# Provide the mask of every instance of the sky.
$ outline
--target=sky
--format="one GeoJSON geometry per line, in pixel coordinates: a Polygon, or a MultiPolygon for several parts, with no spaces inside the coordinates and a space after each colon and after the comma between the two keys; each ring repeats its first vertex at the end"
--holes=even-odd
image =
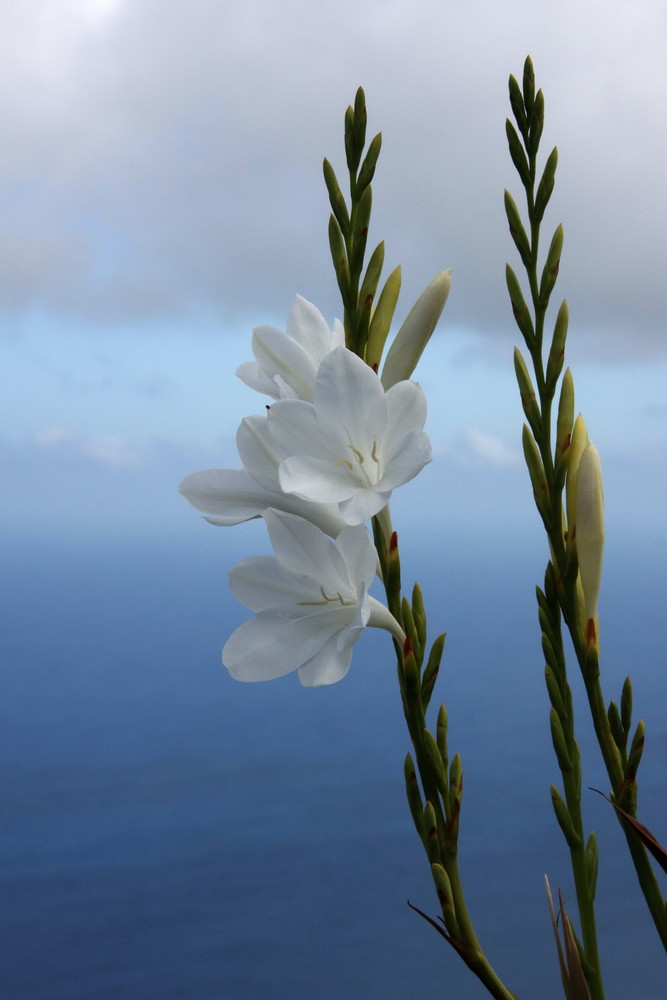
{"type": "Polygon", "coordinates": [[[0,7],[0,359],[4,373],[0,449],[5,481],[0,510],[6,529],[90,532],[201,530],[198,516],[175,492],[181,477],[200,468],[237,466],[234,438],[239,420],[266,402],[233,377],[238,364],[250,358],[251,329],[266,322],[282,327],[296,292],[314,302],[330,322],[342,315],[325,236],[329,209],[320,166],[325,155],[343,177],[342,116],[360,84],[366,91],[370,133],[383,132],[370,241],[386,243],[386,271],[401,263],[403,275],[398,324],[431,278],[446,266],[453,269],[451,298],[416,376],[427,394],[434,462],[397,500],[399,514],[425,525],[446,514],[454,525],[531,523],[538,530],[520,448],[522,417],[511,364],[516,333],[503,284],[505,261],[519,267],[504,219],[502,189],[521,192],[506,149],[507,81],[530,52],[547,102],[543,154],[558,145],[560,166],[545,229],[564,223],[565,243],[555,300],[568,299],[571,320],[568,350],[580,409],[602,457],[610,525],[662,531],[667,443],[667,283],[664,279],[667,224],[667,9],[649,0],[615,6],[591,0],[472,0],[465,4],[436,0],[345,0],[326,6],[300,0],[250,0],[234,5],[207,0],[28,0],[0,7]]]}

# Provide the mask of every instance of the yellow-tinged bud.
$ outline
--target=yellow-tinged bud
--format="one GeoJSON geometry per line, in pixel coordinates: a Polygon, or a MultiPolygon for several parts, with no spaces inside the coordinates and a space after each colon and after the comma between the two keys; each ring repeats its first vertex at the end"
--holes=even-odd
{"type": "Polygon", "coordinates": [[[594,445],[589,441],[584,450],[578,467],[575,517],[577,554],[585,604],[586,621],[595,620],[597,613],[597,605],[601,579],[604,539],[604,504],[601,465],[599,455],[594,445]]]}
{"type": "Polygon", "coordinates": [[[444,270],[428,285],[411,310],[398,332],[387,354],[382,371],[381,380],[385,391],[398,382],[410,378],[438,321],[446,303],[451,284],[451,269],[444,270]]]}
{"type": "Polygon", "coordinates": [[[568,458],[568,464],[566,484],[566,511],[569,541],[572,541],[575,527],[576,511],[577,478],[580,459],[588,442],[588,432],[583,418],[580,413],[574,424],[572,431],[569,448],[567,452],[568,458]]]}

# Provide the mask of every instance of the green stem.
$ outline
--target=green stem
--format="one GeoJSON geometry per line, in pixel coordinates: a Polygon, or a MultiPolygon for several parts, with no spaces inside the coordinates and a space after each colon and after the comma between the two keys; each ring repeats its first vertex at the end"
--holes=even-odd
{"type": "MultiPolygon", "coordinates": [[[[615,743],[609,723],[599,679],[599,667],[596,656],[590,656],[585,649],[573,610],[576,595],[570,592],[569,617],[568,625],[583,678],[595,731],[615,799],[619,800],[623,792],[625,780],[620,753],[615,743]]],[[[614,810],[623,830],[641,889],[663,945],[667,951],[667,906],[646,850],[632,827],[618,811],[614,810]]],[[[631,805],[628,810],[634,818],[635,810],[631,805]]]]}

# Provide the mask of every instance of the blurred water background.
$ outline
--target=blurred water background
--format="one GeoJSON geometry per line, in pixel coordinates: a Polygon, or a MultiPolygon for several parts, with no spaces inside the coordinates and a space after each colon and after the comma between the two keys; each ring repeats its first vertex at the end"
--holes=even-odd
{"type": "MultiPolygon", "coordinates": [[[[218,656],[225,637],[247,614],[227,593],[225,571],[236,559],[260,552],[265,544],[258,524],[227,531],[197,524],[197,531],[130,538],[18,533],[4,540],[1,727],[2,861],[0,904],[0,996],[5,1000],[308,1000],[480,999],[487,995],[441,938],[406,905],[408,899],[435,916],[435,897],[404,798],[402,767],[407,744],[388,637],[372,632],[357,645],[349,677],[331,689],[303,690],[294,675],[266,685],[239,685],[226,675],[218,656]]],[[[448,630],[444,665],[433,702],[448,701],[451,752],[461,751],[464,768],[461,863],[469,907],[488,954],[507,983],[522,999],[554,1000],[562,996],[543,886],[545,872],[575,908],[566,848],[553,817],[548,788],[560,779],[550,743],[534,595],[545,561],[540,546],[490,532],[421,539],[404,562],[404,580],[420,576],[432,632],[448,630]]],[[[663,842],[666,838],[667,678],[664,647],[665,537],[647,533],[608,549],[602,605],[605,693],[618,699],[626,672],[634,677],[636,711],[647,720],[639,816],[663,842]]],[[[599,928],[609,996],[665,1000],[664,955],[643,905],[612,810],[599,796],[584,790],[585,821],[600,837],[599,928]]],[[[586,786],[607,788],[573,665],[586,786]]]]}

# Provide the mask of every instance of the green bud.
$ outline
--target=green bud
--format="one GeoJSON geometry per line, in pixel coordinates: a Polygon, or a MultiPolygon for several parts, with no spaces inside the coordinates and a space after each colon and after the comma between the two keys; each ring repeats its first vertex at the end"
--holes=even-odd
{"type": "Polygon", "coordinates": [[[552,611],[545,594],[539,586],[536,586],[536,596],[539,610],[546,614],[550,619],[552,611]]]}
{"type": "Polygon", "coordinates": [[[412,721],[417,725],[421,726],[421,693],[419,672],[414,653],[412,640],[408,632],[404,645],[402,659],[402,672],[407,704],[412,717],[412,721]]]}
{"type": "Polygon", "coordinates": [[[413,586],[412,597],[412,611],[415,625],[422,649],[425,649],[426,637],[426,617],[423,600],[423,594],[421,588],[416,581],[413,586]]]}
{"type": "Polygon", "coordinates": [[[558,158],[558,152],[555,146],[546,162],[542,177],[539,183],[535,199],[534,215],[537,222],[541,222],[547,205],[552,194],[555,182],[555,175],[558,158]]]}
{"type": "Polygon", "coordinates": [[[441,863],[440,845],[438,838],[437,822],[434,808],[431,802],[427,801],[425,806],[423,815],[422,836],[427,855],[431,863],[441,863]]]}
{"type": "Polygon", "coordinates": [[[374,312],[371,319],[366,347],[366,361],[373,370],[378,371],[386,339],[390,328],[400,291],[401,283],[401,269],[399,265],[389,276],[381,292],[374,312]]]}
{"type": "Polygon", "coordinates": [[[564,236],[562,224],[557,227],[552,239],[543,270],[540,285],[539,295],[541,303],[544,305],[548,303],[551,292],[556,282],[559,270],[561,256],[564,236]]]}
{"type": "Polygon", "coordinates": [[[448,722],[446,709],[444,704],[442,704],[438,713],[436,731],[436,740],[438,749],[446,772],[448,768],[448,755],[447,738],[448,722]]]}
{"type": "Polygon", "coordinates": [[[334,171],[329,161],[325,158],[323,162],[323,171],[332,210],[343,234],[346,235],[349,230],[350,219],[347,207],[334,171]]]}
{"type": "Polygon", "coordinates": [[[546,664],[552,668],[557,675],[560,671],[560,664],[553,645],[547,634],[546,635],[543,631],[541,639],[543,652],[546,664]]]}
{"type": "Polygon", "coordinates": [[[575,522],[576,526],[576,541],[579,570],[585,601],[585,612],[587,621],[594,620],[597,614],[597,605],[601,579],[605,530],[604,523],[604,502],[601,465],[599,455],[594,445],[589,441],[582,454],[578,468],[575,522]]]}
{"type": "Polygon", "coordinates": [[[621,700],[621,715],[622,725],[626,735],[631,728],[632,708],[633,695],[631,677],[627,676],[623,685],[621,700]]]}
{"type": "Polygon", "coordinates": [[[520,140],[515,128],[508,118],[506,121],[506,134],[511,158],[524,186],[529,187],[531,183],[530,171],[527,158],[520,140]]]}
{"type": "Polygon", "coordinates": [[[363,89],[359,87],[355,96],[354,108],[348,107],[345,117],[345,144],[347,163],[350,174],[356,174],[365,142],[366,123],[367,117],[366,112],[365,95],[363,89]]]}
{"type": "Polygon", "coordinates": [[[575,848],[581,844],[581,838],[575,829],[571,816],[564,800],[555,786],[551,784],[550,788],[551,798],[556,817],[567,842],[570,847],[575,848]]]}
{"type": "Polygon", "coordinates": [[[568,749],[562,725],[560,719],[556,710],[552,707],[550,714],[550,724],[552,740],[554,748],[561,771],[565,772],[571,769],[572,763],[568,749]]]}
{"type": "Polygon", "coordinates": [[[550,519],[548,490],[542,462],[536,442],[528,427],[524,425],[523,429],[522,440],[524,456],[530,477],[535,501],[539,511],[545,521],[550,519]]]}
{"type": "Polygon", "coordinates": [[[368,336],[368,332],[373,310],[373,304],[384,261],[384,245],[382,241],[376,248],[370,258],[359,294],[360,312],[359,325],[357,331],[357,344],[359,355],[363,356],[368,336]]]}
{"type": "Polygon", "coordinates": [[[352,251],[350,259],[350,270],[353,275],[359,274],[361,270],[365,253],[372,208],[372,189],[369,185],[364,190],[359,200],[356,219],[355,229],[352,235],[353,237],[352,251]]]}
{"type": "Polygon", "coordinates": [[[548,358],[546,374],[547,385],[555,386],[563,366],[565,354],[565,345],[568,329],[569,314],[567,304],[564,299],[557,315],[552,342],[548,358]]]}
{"type": "Polygon", "coordinates": [[[371,142],[361,167],[357,178],[356,187],[357,192],[361,192],[366,187],[370,184],[373,178],[382,143],[382,136],[379,132],[371,142]]]}
{"type": "Polygon", "coordinates": [[[546,565],[544,580],[544,592],[548,607],[553,608],[558,607],[558,583],[555,569],[553,564],[550,560],[546,565]]]}
{"type": "Polygon", "coordinates": [[[432,645],[427,664],[423,674],[421,685],[421,694],[423,710],[426,711],[430,700],[439,671],[441,660],[443,654],[445,639],[445,633],[435,639],[432,645]]]}
{"type": "Polygon", "coordinates": [[[645,728],[643,720],[640,718],[633,738],[628,756],[628,763],[626,771],[626,780],[634,781],[641,759],[643,753],[645,738],[645,728]]]}
{"type": "Polygon", "coordinates": [[[349,105],[345,113],[345,132],[344,141],[347,167],[351,175],[355,174],[358,164],[358,159],[354,159],[358,155],[355,149],[354,128],[354,109],[349,105]]]}
{"type": "Polygon", "coordinates": [[[530,243],[524,227],[522,223],[518,209],[515,202],[508,190],[504,191],[504,201],[506,214],[509,226],[510,234],[516,246],[525,267],[528,268],[531,266],[532,258],[530,243]]]}
{"type": "Polygon", "coordinates": [[[511,107],[519,130],[525,139],[527,135],[527,120],[523,103],[523,96],[519,84],[514,76],[510,74],[509,81],[509,94],[511,107]]]}
{"type": "Polygon", "coordinates": [[[535,96],[534,106],[528,116],[528,125],[529,133],[527,147],[532,154],[536,154],[538,150],[542,134],[544,122],[544,97],[541,88],[535,96]]]}
{"type": "Polygon", "coordinates": [[[462,795],[462,762],[459,752],[454,757],[450,765],[449,784],[449,800],[450,810],[449,814],[455,821],[454,826],[457,827],[462,795]]]}
{"type": "Polygon", "coordinates": [[[569,543],[574,541],[576,513],[577,478],[580,460],[588,441],[588,433],[581,413],[575,421],[571,437],[570,446],[568,450],[568,465],[566,481],[566,509],[569,543]]]}
{"type": "Polygon", "coordinates": [[[435,739],[428,729],[424,728],[423,731],[424,747],[436,781],[437,787],[444,801],[447,802],[448,790],[448,782],[446,773],[441,755],[435,739]]]}
{"type": "Polygon", "coordinates": [[[623,754],[626,748],[627,736],[623,729],[617,704],[612,700],[609,705],[607,715],[610,728],[613,738],[619,750],[623,754]]]}
{"type": "Polygon", "coordinates": [[[557,664],[553,669],[560,669],[560,660],[557,655],[559,643],[559,632],[558,628],[554,628],[550,614],[547,614],[541,606],[538,610],[538,617],[541,629],[544,636],[549,643],[553,654],[553,658],[557,664]]]}
{"type": "Polygon", "coordinates": [[[456,915],[453,894],[451,884],[448,876],[444,868],[439,864],[432,864],[431,869],[436,890],[441,907],[445,925],[450,934],[458,938],[462,936],[456,915]]]}
{"type": "Polygon", "coordinates": [[[541,420],[541,416],[534,389],[525,361],[519,349],[514,348],[514,367],[523,409],[530,426],[534,433],[538,432],[541,420]]]}
{"type": "Polygon", "coordinates": [[[570,448],[574,417],[574,404],[575,400],[573,380],[570,369],[567,368],[563,376],[559,399],[556,432],[556,467],[560,473],[562,469],[563,480],[568,467],[567,456],[570,448]]]}
{"type": "Polygon", "coordinates": [[[430,283],[415,303],[394,339],[384,362],[381,379],[385,391],[398,382],[410,378],[437,324],[447,300],[451,284],[451,268],[441,272],[430,283]]]}
{"type": "Polygon", "coordinates": [[[524,65],[523,80],[523,93],[524,105],[528,116],[532,114],[535,97],[535,81],[533,65],[529,55],[525,61],[524,65]]]}
{"type": "Polygon", "coordinates": [[[340,227],[333,213],[329,220],[328,232],[330,249],[335,272],[344,305],[349,309],[350,303],[350,272],[345,244],[340,227]]]}
{"type": "Polygon", "coordinates": [[[585,851],[585,856],[589,894],[592,902],[595,898],[598,870],[598,849],[596,836],[594,832],[591,832],[587,840],[585,851]]]}
{"type": "Polygon", "coordinates": [[[422,837],[423,811],[423,804],[421,798],[418,781],[413,761],[411,755],[407,753],[404,764],[404,772],[406,787],[406,793],[410,810],[415,826],[420,837],[422,837]]]}
{"type": "Polygon", "coordinates": [[[545,679],[549,697],[551,704],[557,713],[560,719],[564,718],[566,714],[565,707],[562,697],[561,692],[556,673],[548,663],[545,667],[545,679]]]}
{"type": "Polygon", "coordinates": [[[395,616],[394,608],[398,609],[400,602],[401,584],[400,559],[398,547],[397,533],[393,531],[390,538],[387,552],[386,563],[385,586],[390,609],[395,616]]]}
{"type": "Polygon", "coordinates": [[[519,282],[511,266],[507,263],[506,268],[506,281],[512,308],[515,320],[529,348],[534,344],[535,336],[533,322],[523,296],[519,282]]]}
{"type": "Polygon", "coordinates": [[[385,246],[383,241],[378,244],[373,252],[367,266],[360,293],[360,300],[364,302],[369,299],[372,306],[381,274],[384,261],[385,246]]]}
{"type": "Polygon", "coordinates": [[[405,632],[411,637],[415,659],[418,665],[420,664],[423,656],[423,652],[418,635],[409,601],[405,596],[402,599],[401,606],[403,625],[405,632]]]}

